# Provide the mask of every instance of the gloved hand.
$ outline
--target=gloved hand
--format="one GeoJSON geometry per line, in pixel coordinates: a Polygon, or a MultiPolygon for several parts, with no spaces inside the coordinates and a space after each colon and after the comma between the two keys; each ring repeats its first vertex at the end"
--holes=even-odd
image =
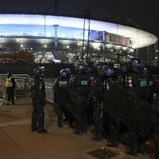
{"type": "Polygon", "coordinates": [[[56,114],[58,113],[58,104],[54,102],[53,104],[53,108],[56,114]]]}
{"type": "Polygon", "coordinates": [[[46,105],[46,99],[44,97],[42,100],[43,105],[46,105]]]}

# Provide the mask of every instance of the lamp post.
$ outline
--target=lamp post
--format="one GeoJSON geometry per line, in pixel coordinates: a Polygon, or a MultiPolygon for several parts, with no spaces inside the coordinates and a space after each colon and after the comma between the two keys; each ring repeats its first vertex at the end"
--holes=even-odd
{"type": "Polygon", "coordinates": [[[53,25],[55,29],[55,35],[54,39],[55,43],[55,49],[56,51],[58,42],[57,31],[57,27],[60,26],[56,24],[54,25],[53,25]]]}
{"type": "Polygon", "coordinates": [[[87,46],[87,51],[86,62],[89,63],[90,63],[90,58],[89,47],[89,43],[90,29],[90,17],[88,20],[88,33],[87,46]]]}
{"type": "Polygon", "coordinates": [[[89,56],[90,52],[89,54],[89,48],[90,38],[89,40],[90,32],[90,20],[91,14],[91,10],[85,10],[85,16],[88,20],[88,33],[87,37],[88,35],[87,42],[87,49],[86,62],[90,63],[90,54],[89,56]]]}
{"type": "Polygon", "coordinates": [[[83,60],[84,55],[85,41],[86,24],[86,18],[88,21],[88,28],[87,31],[88,29],[88,33],[87,37],[88,35],[87,44],[87,51],[86,60],[88,63],[89,59],[89,41],[90,27],[90,21],[91,11],[89,10],[85,10],[84,17],[83,31],[83,35],[82,48],[82,62],[84,59],[83,60]]]}
{"type": "Polygon", "coordinates": [[[84,19],[83,30],[83,34],[82,47],[82,53],[81,58],[82,56],[82,63],[83,61],[84,51],[85,39],[85,17],[84,19]]]}

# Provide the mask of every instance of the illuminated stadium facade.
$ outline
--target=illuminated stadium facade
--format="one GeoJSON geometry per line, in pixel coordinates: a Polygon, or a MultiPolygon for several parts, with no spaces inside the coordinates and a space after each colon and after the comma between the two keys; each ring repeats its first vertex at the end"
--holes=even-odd
{"type": "Polygon", "coordinates": [[[124,52],[129,53],[133,52],[136,49],[146,47],[155,44],[158,40],[156,36],[152,34],[142,30],[118,24],[88,19],[86,18],[79,18],[59,16],[44,15],[16,14],[0,14],[0,50],[4,53],[17,52],[20,50],[26,50],[33,53],[37,58],[53,58],[49,53],[60,52],[58,51],[65,53],[66,55],[71,54],[77,54],[80,58],[84,59],[88,57],[92,57],[92,60],[96,60],[99,56],[105,59],[107,55],[114,53],[116,54],[124,52]]]}

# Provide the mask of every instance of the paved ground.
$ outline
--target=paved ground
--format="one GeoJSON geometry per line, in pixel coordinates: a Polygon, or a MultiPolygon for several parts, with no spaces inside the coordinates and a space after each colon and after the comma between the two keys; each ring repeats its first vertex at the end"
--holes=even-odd
{"type": "MultiPolygon", "coordinates": [[[[66,123],[63,128],[58,128],[56,124],[56,116],[52,108],[52,104],[48,103],[45,108],[46,117],[45,120],[45,125],[48,130],[48,133],[42,134],[38,134],[35,132],[31,132],[30,127],[31,119],[30,121],[31,113],[31,99],[28,97],[21,99],[17,99],[16,105],[4,105],[0,106],[0,159],[91,159],[96,158],[86,153],[93,150],[98,149],[106,148],[107,149],[106,145],[107,141],[105,140],[98,142],[94,142],[90,140],[92,136],[91,131],[81,136],[74,135],[72,129],[68,128],[66,123]]],[[[125,154],[126,149],[126,145],[120,144],[119,148],[115,148],[109,149],[115,152],[120,153],[115,157],[111,157],[111,159],[133,159],[137,158],[142,159],[154,159],[154,155],[153,151],[149,151],[146,155],[139,155],[139,157],[135,157],[125,154]]],[[[103,157],[102,159],[108,159],[103,157]]]]}

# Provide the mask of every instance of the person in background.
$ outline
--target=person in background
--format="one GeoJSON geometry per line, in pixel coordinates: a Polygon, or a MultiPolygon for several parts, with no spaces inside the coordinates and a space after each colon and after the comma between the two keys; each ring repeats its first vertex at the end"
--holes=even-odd
{"type": "Polygon", "coordinates": [[[15,105],[15,91],[16,85],[15,78],[11,76],[13,75],[10,73],[8,73],[7,76],[6,81],[6,85],[5,83],[6,87],[7,99],[7,105],[11,104],[14,105],[15,105]]]}

